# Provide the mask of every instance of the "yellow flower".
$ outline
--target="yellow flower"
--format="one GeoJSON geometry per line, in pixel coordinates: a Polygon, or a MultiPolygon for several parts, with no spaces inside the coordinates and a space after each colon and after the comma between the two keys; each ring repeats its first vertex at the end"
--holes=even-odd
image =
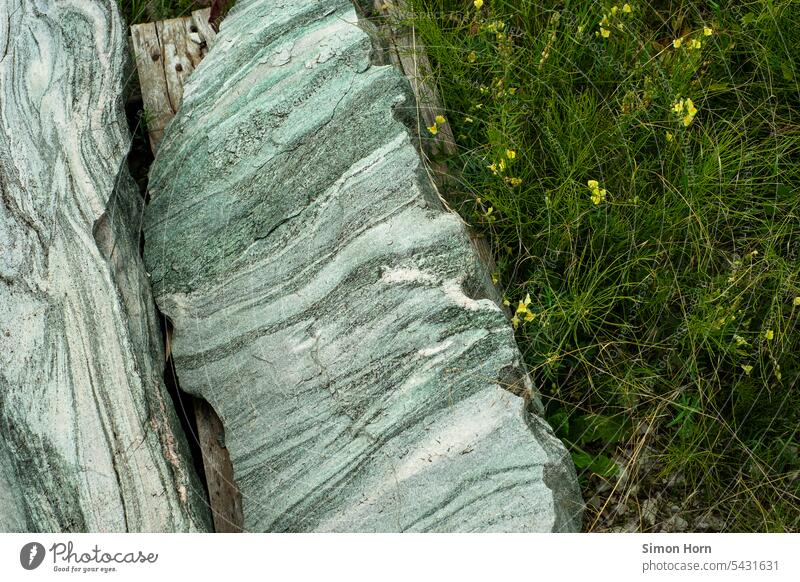
{"type": "Polygon", "coordinates": [[[469,62],[475,62],[477,59],[477,54],[474,52],[476,51],[473,51],[469,53],[468,57],[467,57],[469,62]]]}
{"type": "Polygon", "coordinates": [[[515,150],[507,149],[506,152],[506,157],[510,160],[515,159],[516,154],[515,150]]]}
{"type": "Polygon", "coordinates": [[[674,137],[672,133],[670,132],[666,132],[666,140],[669,142],[673,141],[674,137]]]}
{"type": "Polygon", "coordinates": [[[702,46],[702,45],[701,41],[697,39],[693,39],[691,42],[691,47],[689,48],[697,49],[699,50],[702,46]]]}
{"type": "Polygon", "coordinates": [[[774,339],[774,334],[773,330],[769,329],[771,330],[766,330],[766,332],[764,334],[764,338],[769,341],[770,340],[774,339]]]}
{"type": "Polygon", "coordinates": [[[583,25],[579,25],[577,28],[577,32],[579,36],[580,35],[583,33],[584,27],[583,25]]]}
{"type": "Polygon", "coordinates": [[[497,165],[493,163],[494,164],[492,164],[486,167],[494,174],[497,174],[497,165]]]}
{"type": "Polygon", "coordinates": [[[474,0],[473,5],[474,3],[475,8],[479,10],[481,9],[484,3],[483,0],[474,0]]]}
{"type": "Polygon", "coordinates": [[[506,168],[506,163],[504,159],[501,159],[498,163],[498,170],[499,172],[503,172],[506,168]]]}
{"type": "Polygon", "coordinates": [[[441,115],[437,115],[435,119],[436,124],[441,125],[445,123],[446,123],[446,121],[445,117],[441,115]]]}
{"type": "Polygon", "coordinates": [[[535,317],[535,315],[533,312],[529,311],[527,311],[524,317],[524,321],[528,322],[532,321],[535,317]]]}
{"type": "Polygon", "coordinates": [[[703,30],[704,36],[710,36],[714,33],[713,32],[712,28],[708,27],[704,27],[704,32],[703,30]]]}
{"type": "Polygon", "coordinates": [[[586,184],[592,192],[591,201],[596,205],[601,203],[605,201],[606,197],[606,192],[605,188],[600,189],[600,184],[595,180],[589,180],[586,184]]]}
{"type": "Polygon", "coordinates": [[[683,116],[683,121],[685,127],[691,124],[697,112],[697,110],[690,98],[684,99],[680,99],[674,103],[672,108],[675,113],[683,116]]]}
{"type": "Polygon", "coordinates": [[[630,4],[626,3],[625,3],[622,8],[622,11],[625,13],[631,13],[632,11],[630,4]]]}
{"type": "Polygon", "coordinates": [[[428,131],[433,135],[436,135],[438,132],[438,128],[436,124],[435,123],[434,125],[427,127],[428,131]]]}
{"type": "Polygon", "coordinates": [[[607,193],[605,189],[594,188],[592,192],[591,201],[596,205],[598,205],[606,200],[606,195],[607,193]]]}
{"type": "Polygon", "coordinates": [[[517,315],[514,315],[511,320],[513,327],[516,330],[518,328],[520,321],[517,315]]]}
{"type": "Polygon", "coordinates": [[[751,365],[742,365],[741,367],[745,374],[749,375],[751,372],[753,368],[753,366],[751,365]]]}
{"type": "Polygon", "coordinates": [[[800,296],[796,296],[793,301],[794,306],[800,306],[800,296]]]}
{"type": "Polygon", "coordinates": [[[497,273],[492,273],[491,277],[492,279],[492,283],[495,285],[497,285],[499,281],[499,274],[497,273]]]}
{"type": "Polygon", "coordinates": [[[604,38],[608,38],[610,35],[610,30],[602,27],[600,29],[601,36],[604,38]]]}
{"type": "Polygon", "coordinates": [[[605,14],[600,23],[601,25],[602,26],[600,27],[609,25],[609,20],[607,14],[606,16],[605,14]]]}
{"type": "Polygon", "coordinates": [[[513,187],[516,187],[522,184],[522,179],[515,177],[511,177],[507,178],[508,183],[513,187]]]}
{"type": "Polygon", "coordinates": [[[472,118],[468,116],[464,119],[465,124],[466,123],[473,123],[473,118],[472,118]]]}
{"type": "Polygon", "coordinates": [[[612,15],[616,15],[619,10],[619,7],[615,5],[611,9],[611,13],[612,15]]]}
{"type": "Polygon", "coordinates": [[[682,39],[678,38],[678,39],[673,40],[673,47],[676,49],[680,48],[682,44],[682,39]]]}
{"type": "Polygon", "coordinates": [[[531,302],[531,298],[528,292],[523,300],[519,301],[518,308],[517,306],[516,312],[517,314],[522,313],[528,313],[528,306],[531,302]]]}
{"type": "Polygon", "coordinates": [[[510,301],[506,298],[504,298],[503,301],[503,305],[507,307],[510,306],[510,301]]]}

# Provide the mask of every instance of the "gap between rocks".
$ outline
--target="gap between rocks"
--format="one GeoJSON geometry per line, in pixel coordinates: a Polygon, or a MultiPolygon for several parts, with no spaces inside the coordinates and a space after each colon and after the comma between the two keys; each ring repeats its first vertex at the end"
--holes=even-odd
{"type": "MultiPolygon", "coordinates": [[[[162,340],[166,357],[164,364],[163,379],[188,445],[194,470],[202,485],[206,502],[211,510],[215,532],[242,532],[241,503],[238,504],[239,516],[219,516],[214,510],[214,506],[211,502],[212,491],[219,496],[220,487],[209,487],[209,460],[204,458],[201,440],[204,437],[218,440],[218,446],[224,447],[224,428],[213,408],[204,400],[182,391],[168,343],[172,333],[172,325],[168,318],[155,306],[162,340]],[[214,431],[201,431],[196,420],[199,415],[203,416],[209,426],[213,426],[214,431]],[[215,435],[210,432],[220,433],[215,435]]],[[[125,112],[132,138],[129,153],[127,157],[127,167],[136,184],[145,205],[150,201],[147,190],[149,169],[154,159],[143,117],[144,113],[144,105],[140,93],[134,91],[128,98],[125,104],[125,112]]],[[[139,234],[139,254],[143,257],[144,245],[144,236],[140,227],[139,234]]],[[[219,475],[223,479],[233,477],[231,471],[230,475],[219,475]]]]}

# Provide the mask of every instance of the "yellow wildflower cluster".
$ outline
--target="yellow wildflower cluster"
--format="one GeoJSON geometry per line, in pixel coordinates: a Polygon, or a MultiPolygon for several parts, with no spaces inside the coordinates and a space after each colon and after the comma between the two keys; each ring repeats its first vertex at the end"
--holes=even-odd
{"type": "Polygon", "coordinates": [[[612,23],[618,30],[624,30],[624,23],[620,21],[613,23],[611,22],[617,17],[620,12],[627,15],[632,14],[632,8],[630,4],[626,3],[621,7],[615,4],[608,13],[604,14],[599,26],[599,31],[595,31],[595,36],[600,36],[604,38],[609,38],[611,31],[612,23]]]}
{"type": "Polygon", "coordinates": [[[431,135],[437,135],[440,126],[446,123],[446,118],[442,115],[436,115],[433,125],[429,126],[427,129],[431,135]]]}
{"type": "Polygon", "coordinates": [[[480,30],[488,32],[498,34],[502,34],[502,32],[505,28],[505,22],[497,20],[499,21],[492,21],[481,25],[480,30]]]}
{"type": "MultiPolygon", "coordinates": [[[[685,45],[688,50],[700,50],[702,47],[702,41],[698,38],[701,34],[699,32],[693,33],[696,38],[691,38],[691,34],[686,36],[677,38],[672,41],[673,48],[678,49],[685,45]]],[[[703,27],[702,36],[711,36],[713,33],[713,29],[709,27],[703,27]]]]}
{"type": "Polygon", "coordinates": [[[598,205],[606,200],[607,193],[606,189],[600,187],[598,181],[594,180],[588,180],[587,185],[591,192],[591,201],[596,205],[598,205]]]}
{"type": "Polygon", "coordinates": [[[495,175],[498,175],[506,170],[507,165],[505,159],[501,159],[499,162],[490,164],[487,168],[495,175]]]}
{"type": "MultiPolygon", "coordinates": [[[[511,321],[516,330],[521,322],[529,322],[534,320],[536,316],[529,308],[531,301],[530,295],[527,293],[524,300],[520,300],[511,321]]],[[[503,302],[508,306],[508,300],[503,302]]]]}
{"type": "Polygon", "coordinates": [[[692,122],[697,112],[697,110],[690,98],[685,99],[681,98],[673,103],[672,108],[673,112],[682,118],[683,124],[688,127],[692,122]]]}
{"type": "MultiPolygon", "coordinates": [[[[692,50],[698,50],[702,48],[702,43],[700,39],[688,39],[686,42],[686,48],[692,50]]],[[[678,50],[683,44],[683,38],[678,38],[673,40],[673,47],[678,50]]]]}
{"type": "MultiPolygon", "coordinates": [[[[509,166],[509,162],[515,159],[517,154],[516,150],[510,149],[505,149],[505,155],[498,162],[490,164],[487,168],[495,175],[498,176],[506,171],[509,166]]],[[[504,181],[511,186],[514,187],[521,185],[523,179],[511,176],[504,177],[504,181]]]]}

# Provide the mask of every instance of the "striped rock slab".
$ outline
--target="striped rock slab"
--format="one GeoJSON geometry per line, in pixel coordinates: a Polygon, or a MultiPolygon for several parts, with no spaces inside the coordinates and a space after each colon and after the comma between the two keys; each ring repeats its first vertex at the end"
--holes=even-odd
{"type": "Polygon", "coordinates": [[[0,531],[191,531],[209,529],[208,514],[169,396],[162,382],[164,357],[151,291],[139,253],[139,231],[143,202],[127,170],[126,159],[130,138],[120,99],[127,73],[125,28],[113,3],[106,0],[1,0],[0,5],[0,363],[0,531]]]}
{"type": "Polygon", "coordinates": [[[579,528],[580,501],[570,457],[541,418],[523,412],[523,399],[514,394],[531,390],[511,328],[496,299],[490,278],[458,217],[443,210],[407,127],[414,110],[408,83],[395,68],[371,64],[371,43],[348,0],[237,0],[209,54],[189,79],[180,111],[167,128],[150,176],[151,201],[145,219],[145,258],[158,304],[174,323],[172,348],[182,388],[207,400],[221,417],[243,505],[246,531],[560,531],[579,528]]]}

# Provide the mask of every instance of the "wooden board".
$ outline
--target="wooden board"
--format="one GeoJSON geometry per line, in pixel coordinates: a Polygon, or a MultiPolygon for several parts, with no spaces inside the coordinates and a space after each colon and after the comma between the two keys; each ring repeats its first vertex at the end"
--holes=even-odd
{"type": "Polygon", "coordinates": [[[243,518],[241,496],[235,485],[233,469],[224,439],[224,428],[218,416],[208,403],[201,399],[193,399],[200,444],[208,487],[209,497],[216,533],[237,533],[242,531],[243,518]]]}
{"type": "MultiPolygon", "coordinates": [[[[155,154],[166,126],[181,106],[184,84],[213,44],[216,34],[208,23],[209,9],[195,11],[191,16],[131,26],[131,36],[140,83],[151,148],[155,154]]],[[[241,532],[243,522],[241,496],[236,486],[229,454],[225,446],[223,425],[214,410],[204,400],[193,398],[194,411],[214,524],[217,532],[241,532]]],[[[168,332],[166,340],[166,354],[170,358],[170,338],[168,332]]]]}
{"type": "Polygon", "coordinates": [[[195,11],[191,16],[131,26],[131,35],[140,82],[147,126],[152,150],[155,154],[166,126],[177,111],[182,100],[184,83],[213,44],[216,34],[207,21],[210,9],[195,11]]]}

